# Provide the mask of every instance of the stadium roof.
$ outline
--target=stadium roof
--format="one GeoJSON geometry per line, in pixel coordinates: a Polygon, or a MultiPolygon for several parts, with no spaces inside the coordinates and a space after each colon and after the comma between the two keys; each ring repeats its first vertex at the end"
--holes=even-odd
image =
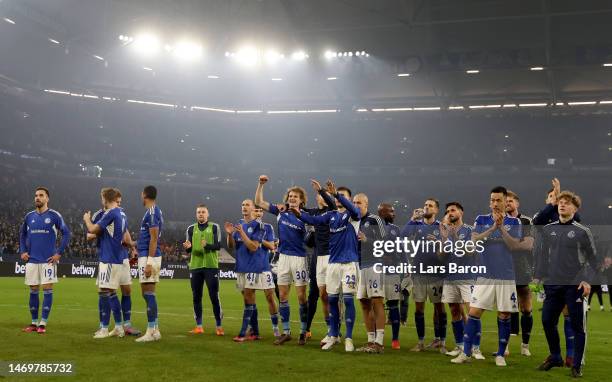
{"type": "Polygon", "coordinates": [[[309,0],[208,1],[188,0],[167,1],[137,0],[122,1],[66,0],[42,1],[28,0],[3,0],[0,5],[0,91],[14,95],[38,94],[43,89],[66,89],[83,93],[130,98],[147,97],[154,100],[237,109],[261,108],[272,105],[283,107],[315,106],[320,108],[353,107],[434,106],[493,103],[565,102],[612,99],[612,5],[606,1],[545,0],[541,1],[451,0],[309,0]],[[165,55],[149,58],[134,55],[117,36],[135,36],[144,31],[156,34],[165,45],[187,37],[202,44],[204,53],[200,61],[189,64],[175,62],[165,55]],[[255,46],[262,51],[273,48],[288,55],[297,50],[307,52],[309,58],[303,62],[281,62],[256,68],[237,67],[224,53],[239,50],[244,44],[255,46]],[[369,57],[358,56],[325,59],[325,51],[344,52],[367,52],[369,57]]]}

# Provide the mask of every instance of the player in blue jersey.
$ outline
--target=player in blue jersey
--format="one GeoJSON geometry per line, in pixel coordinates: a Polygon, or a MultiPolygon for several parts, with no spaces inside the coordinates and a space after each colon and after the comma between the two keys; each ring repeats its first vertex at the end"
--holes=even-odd
{"type": "MultiPolygon", "coordinates": [[[[122,318],[124,333],[128,335],[137,336],[141,334],[140,330],[133,327],[131,321],[131,286],[132,282],[131,267],[131,261],[137,261],[137,255],[136,244],[132,239],[129,230],[126,229],[123,240],[124,252],[123,254],[124,258],[120,273],[119,281],[121,292],[121,303],[122,318]]],[[[103,204],[102,208],[92,214],[91,219],[95,225],[104,215],[105,209],[103,204]]],[[[100,237],[102,233],[98,234],[87,233],[87,241],[96,240],[96,246],[100,251],[100,237]]],[[[121,208],[122,196],[120,190],[114,189],[117,193],[117,206],[121,208]]],[[[114,335],[119,335],[118,331],[113,331],[109,334],[114,335]]]]}
{"type": "Polygon", "coordinates": [[[486,267],[486,272],[478,277],[471,299],[469,315],[464,337],[464,351],[450,361],[454,363],[463,363],[471,361],[472,346],[474,339],[481,334],[481,325],[480,318],[485,310],[498,310],[498,350],[495,360],[497,366],[507,366],[504,355],[510,334],[510,314],[518,310],[514,271],[511,251],[519,246],[521,237],[521,224],[519,219],[506,215],[506,202],[507,192],[506,188],[499,186],[492,189],[490,193],[490,213],[486,215],[479,215],[476,219],[472,234],[472,242],[484,241],[484,250],[481,256],[482,266],[486,267]]]}
{"type": "Polygon", "coordinates": [[[368,212],[369,201],[367,195],[359,192],[353,199],[354,205],[359,209],[361,217],[358,235],[359,245],[359,265],[360,269],[357,296],[361,305],[367,333],[367,344],[357,350],[369,353],[382,353],[384,349],[384,328],[386,319],[384,305],[386,277],[383,273],[374,269],[374,265],[380,261],[374,254],[374,242],[388,239],[384,221],[377,215],[368,212]]]}
{"type": "Polygon", "coordinates": [[[237,282],[237,287],[242,293],[244,301],[244,308],[242,325],[239,334],[232,339],[236,342],[242,342],[252,339],[259,339],[258,323],[252,320],[256,302],[255,291],[260,290],[273,289],[273,282],[271,272],[265,272],[265,263],[269,265],[267,252],[260,247],[265,236],[264,224],[255,219],[253,200],[247,199],[242,202],[241,209],[243,218],[235,225],[226,221],[224,225],[227,236],[227,245],[230,250],[235,250],[237,282]],[[249,338],[245,335],[250,324],[255,338],[249,338]]]}
{"type": "Polygon", "coordinates": [[[361,216],[359,209],[350,201],[351,193],[349,189],[345,187],[336,188],[332,181],[327,182],[327,192],[336,198],[337,210],[329,211],[315,217],[304,211],[299,210],[295,207],[291,207],[291,212],[301,220],[308,224],[315,225],[328,225],[330,229],[330,238],[329,247],[330,255],[326,278],[326,288],[330,311],[330,329],[329,338],[322,346],[322,350],[329,350],[339,342],[339,329],[340,313],[339,300],[341,294],[345,307],[345,320],[346,326],[345,349],[348,353],[354,351],[354,346],[352,338],[352,332],[355,320],[355,313],[354,296],[357,291],[358,275],[358,262],[359,258],[357,234],[361,216]]]}
{"type": "MultiPolygon", "coordinates": [[[[275,298],[275,293],[276,287],[269,259],[274,256],[277,246],[276,244],[277,240],[275,235],[273,226],[271,224],[262,222],[263,217],[263,209],[256,206],[254,210],[254,213],[256,220],[262,223],[265,231],[261,249],[265,254],[263,260],[265,261],[263,269],[266,274],[262,276],[262,280],[268,280],[268,275],[272,276],[272,282],[268,282],[263,284],[265,296],[268,304],[269,311],[274,337],[276,338],[280,337],[280,332],[278,327],[279,317],[278,307],[275,298]]],[[[255,322],[257,318],[257,308],[256,306],[253,316],[255,322]]]]}
{"type": "Polygon", "coordinates": [[[26,214],[20,233],[20,249],[21,259],[26,262],[25,284],[30,287],[29,304],[29,309],[31,313],[31,324],[23,329],[24,332],[37,332],[41,334],[46,333],[46,328],[53,301],[53,284],[57,282],[57,265],[69,242],[71,234],[61,215],[48,207],[49,197],[49,190],[44,187],[39,187],[35,190],[34,203],[36,209],[26,214]],[[38,320],[40,302],[39,297],[39,292],[41,285],[43,290],[43,301],[42,318],[38,320]],[[57,232],[61,232],[62,238],[59,248],[56,247],[57,232]]]}
{"type": "Polygon", "coordinates": [[[264,200],[263,193],[264,184],[270,179],[265,175],[260,175],[255,197],[255,204],[267,211],[277,216],[279,244],[279,256],[277,272],[277,281],[279,289],[279,309],[284,332],[274,343],[279,346],[292,339],[290,327],[290,308],[288,300],[291,283],[295,285],[298,299],[301,330],[298,344],[305,345],[308,314],[307,316],[307,308],[306,287],[309,281],[305,244],[307,237],[307,232],[305,224],[285,209],[290,208],[296,209],[303,208],[306,204],[307,199],[305,190],[300,187],[292,187],[288,189],[284,199],[284,205],[274,205],[264,200]]]}
{"type": "MultiPolygon", "coordinates": [[[[442,353],[446,353],[445,342],[446,334],[447,318],[444,305],[441,301],[443,286],[443,275],[435,273],[426,273],[426,268],[441,265],[435,249],[429,248],[423,248],[413,255],[412,262],[417,271],[413,276],[413,299],[415,303],[415,324],[419,342],[410,351],[420,352],[425,350],[424,340],[425,336],[425,302],[429,299],[434,306],[433,322],[434,326],[434,340],[426,347],[436,349],[442,353]]],[[[440,236],[439,227],[440,223],[436,218],[439,211],[439,201],[434,198],[427,198],[423,208],[414,210],[411,220],[403,227],[401,235],[422,243],[430,242],[438,240],[440,236]]]]}
{"type": "Polygon", "coordinates": [[[100,327],[94,335],[94,339],[98,339],[114,336],[123,337],[125,333],[123,328],[121,306],[116,292],[120,284],[120,279],[123,273],[123,266],[126,253],[123,243],[125,234],[127,230],[127,218],[124,212],[118,205],[117,201],[119,194],[114,188],[105,188],[100,192],[105,211],[101,218],[94,224],[91,218],[91,212],[86,212],[83,217],[89,233],[99,235],[100,239],[99,256],[99,265],[97,283],[99,291],[99,309],[100,327]],[[111,333],[108,329],[111,311],[115,320],[115,327],[111,333]]]}
{"type": "Polygon", "coordinates": [[[158,309],[155,291],[156,291],[156,285],[159,281],[161,267],[162,255],[159,245],[163,224],[163,217],[161,209],[156,205],[157,189],[150,185],[145,187],[141,194],[141,198],[146,211],[141,222],[140,233],[137,241],[139,277],[141,286],[142,294],[147,306],[147,330],[144,335],[135,340],[138,342],[148,342],[160,340],[161,336],[159,329],[158,316],[158,309]]]}
{"type": "MultiPolygon", "coordinates": [[[[452,327],[455,339],[455,348],[445,354],[455,357],[463,352],[463,343],[465,319],[467,316],[467,312],[471,298],[471,293],[478,274],[471,273],[458,273],[448,274],[444,281],[442,297],[442,303],[448,304],[451,313],[452,327]]],[[[459,202],[451,202],[446,204],[446,210],[445,217],[440,227],[441,237],[440,239],[443,244],[449,241],[454,243],[453,248],[459,248],[453,252],[449,253],[442,251],[441,254],[445,259],[447,267],[452,263],[462,267],[467,267],[476,265],[476,261],[477,255],[472,252],[468,252],[465,248],[465,244],[456,244],[471,240],[472,232],[472,227],[463,223],[463,216],[464,212],[463,207],[459,202]]]]}

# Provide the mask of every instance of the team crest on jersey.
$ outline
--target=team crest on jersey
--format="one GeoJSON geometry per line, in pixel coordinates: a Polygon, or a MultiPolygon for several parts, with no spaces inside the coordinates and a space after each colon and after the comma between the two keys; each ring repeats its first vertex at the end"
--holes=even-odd
{"type": "Polygon", "coordinates": [[[463,240],[465,238],[465,234],[461,233],[463,234],[461,234],[458,236],[460,240],[463,240]]]}
{"type": "Polygon", "coordinates": [[[35,221],[34,218],[31,222],[32,224],[36,222],[35,221]]]}
{"type": "Polygon", "coordinates": [[[367,221],[364,225],[364,227],[369,227],[370,223],[368,222],[367,221]]]}
{"type": "Polygon", "coordinates": [[[485,225],[484,226],[485,230],[486,229],[490,228],[490,226],[491,225],[487,224],[485,225]]]}
{"type": "Polygon", "coordinates": [[[509,231],[511,229],[511,225],[504,225],[504,229],[507,231],[509,231]]]}
{"type": "Polygon", "coordinates": [[[396,235],[396,231],[394,230],[392,230],[390,231],[391,235],[395,235],[394,236],[396,235]]]}
{"type": "Polygon", "coordinates": [[[330,221],[331,219],[331,221],[335,221],[335,217],[331,217],[330,221]]]}
{"type": "Polygon", "coordinates": [[[51,219],[49,218],[45,218],[44,222],[46,223],[44,224],[50,224],[51,223],[51,219]]]}
{"type": "Polygon", "coordinates": [[[438,231],[437,229],[433,231],[433,234],[436,236],[438,236],[440,232],[439,233],[439,229],[438,231]]]}
{"type": "Polygon", "coordinates": [[[575,237],[575,233],[572,229],[572,231],[569,231],[567,235],[570,239],[575,237]]]}
{"type": "Polygon", "coordinates": [[[250,226],[247,230],[248,233],[252,233],[253,232],[253,228],[251,227],[250,226]]]}
{"type": "Polygon", "coordinates": [[[550,234],[550,236],[556,236],[557,235],[555,231],[552,231],[550,234]]]}

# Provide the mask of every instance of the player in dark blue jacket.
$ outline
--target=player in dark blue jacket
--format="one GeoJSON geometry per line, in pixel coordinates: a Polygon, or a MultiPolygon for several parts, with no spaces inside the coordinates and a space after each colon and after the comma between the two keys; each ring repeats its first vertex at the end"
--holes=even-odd
{"type": "Polygon", "coordinates": [[[564,365],[561,355],[560,343],[557,327],[559,316],[566,305],[571,318],[571,323],[574,333],[575,351],[571,373],[571,377],[581,377],[586,341],[586,303],[585,298],[590,294],[591,284],[595,279],[598,265],[595,246],[592,233],[589,229],[574,220],[575,214],[581,204],[580,198],[571,192],[565,191],[560,193],[557,199],[558,205],[559,220],[547,225],[542,229],[541,240],[537,255],[540,259],[539,266],[536,270],[536,277],[544,282],[545,297],[542,314],[542,322],[551,355],[539,366],[540,370],[547,371],[554,367],[560,367],[564,365]]]}
{"type": "Polygon", "coordinates": [[[30,287],[29,306],[31,314],[31,324],[23,329],[24,332],[37,332],[41,334],[45,333],[49,315],[51,310],[53,297],[53,284],[57,282],[57,265],[70,240],[70,231],[60,214],[48,207],[49,197],[49,190],[44,187],[38,187],[35,191],[34,202],[36,209],[26,214],[20,233],[20,249],[21,259],[26,262],[25,284],[30,287]],[[39,305],[39,290],[41,285],[43,289],[43,303],[42,316],[40,322],[38,321],[39,305]],[[55,248],[58,231],[63,235],[59,248],[55,248]]]}

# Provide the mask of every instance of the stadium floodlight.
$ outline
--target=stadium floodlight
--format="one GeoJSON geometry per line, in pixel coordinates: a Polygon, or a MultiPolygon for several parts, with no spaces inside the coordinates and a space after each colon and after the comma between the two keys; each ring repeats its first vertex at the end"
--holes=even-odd
{"type": "MultiPolygon", "coordinates": [[[[603,100],[598,103],[602,104],[612,104],[612,100],[603,100]]],[[[608,135],[611,135],[609,132],[608,135]]]]}
{"type": "Polygon", "coordinates": [[[207,78],[210,79],[219,79],[220,77],[216,75],[208,75],[207,78]]]}
{"type": "Polygon", "coordinates": [[[201,58],[203,50],[201,45],[197,43],[189,41],[179,41],[172,49],[173,56],[177,59],[186,62],[192,62],[197,60],[201,58]]]}
{"type": "Polygon", "coordinates": [[[337,77],[328,77],[327,80],[330,81],[336,80],[339,78],[337,77]]]}
{"type": "Polygon", "coordinates": [[[91,55],[98,60],[103,61],[104,61],[104,58],[98,55],[91,55]]]}
{"type": "Polygon", "coordinates": [[[350,57],[354,56],[353,55],[353,52],[349,52],[348,55],[350,57]]]}
{"type": "MultiPolygon", "coordinates": [[[[361,56],[366,56],[366,53],[365,51],[361,51],[361,56]]],[[[369,56],[369,54],[367,54],[368,58],[369,56]]]]}
{"type": "Polygon", "coordinates": [[[57,45],[61,44],[60,43],[59,41],[52,38],[48,38],[48,41],[57,45]]]}
{"type": "Polygon", "coordinates": [[[296,51],[292,53],[291,58],[294,60],[298,61],[302,61],[308,58],[309,57],[307,53],[301,50],[300,51],[296,51]]]}
{"type": "Polygon", "coordinates": [[[417,107],[413,108],[413,110],[418,111],[432,111],[439,110],[442,108],[438,106],[434,107],[417,107]]]}
{"type": "Polygon", "coordinates": [[[260,52],[254,47],[248,46],[240,49],[233,57],[235,57],[238,63],[247,66],[254,66],[258,64],[260,59],[260,52]]]}
{"type": "Polygon", "coordinates": [[[567,104],[571,106],[586,105],[593,105],[597,103],[596,101],[579,101],[575,102],[568,102],[567,104]]]}
{"type": "Polygon", "coordinates": [[[281,81],[283,80],[283,79],[279,77],[274,77],[276,78],[271,78],[272,81],[278,81],[276,82],[281,81]]]}
{"type": "Polygon", "coordinates": [[[515,104],[505,104],[504,103],[503,108],[513,108],[518,106],[515,104]]]}
{"type": "Polygon", "coordinates": [[[400,73],[396,75],[399,77],[409,77],[410,75],[410,73],[400,73]]]}
{"type": "Polygon", "coordinates": [[[157,54],[161,48],[161,45],[158,37],[152,34],[141,34],[136,37],[131,44],[134,50],[138,53],[147,56],[151,56],[157,54]]]}
{"type": "Polygon", "coordinates": [[[264,58],[267,64],[274,64],[280,60],[284,58],[284,55],[277,52],[273,50],[269,50],[264,54],[264,58]]]}
{"type": "Polygon", "coordinates": [[[478,74],[480,71],[476,69],[469,69],[471,70],[466,70],[466,73],[469,74],[478,74]]]}
{"type": "Polygon", "coordinates": [[[471,109],[476,109],[493,108],[499,108],[503,106],[499,104],[489,104],[487,105],[469,105],[468,108],[471,109]]]}
{"type": "Polygon", "coordinates": [[[262,110],[236,110],[236,113],[239,114],[255,114],[262,113],[262,110]]]}
{"type": "Polygon", "coordinates": [[[16,24],[15,21],[11,20],[13,19],[7,18],[3,18],[4,21],[10,24],[14,24],[12,25],[16,24]]]}
{"type": "Polygon", "coordinates": [[[452,110],[462,110],[465,108],[462,106],[449,106],[449,108],[447,109],[452,110]]]}
{"type": "Polygon", "coordinates": [[[357,51],[356,53],[355,51],[355,56],[359,57],[361,54],[361,52],[357,51]]]}
{"type": "Polygon", "coordinates": [[[533,71],[540,71],[544,70],[544,67],[538,66],[534,67],[531,67],[530,70],[533,71]]]}
{"type": "Polygon", "coordinates": [[[545,107],[549,105],[546,103],[522,103],[524,104],[519,104],[519,107],[545,107]]]}
{"type": "Polygon", "coordinates": [[[368,109],[366,108],[359,108],[355,111],[360,112],[368,112],[368,109]]]}
{"type": "Polygon", "coordinates": [[[337,53],[332,51],[328,51],[330,50],[326,51],[325,50],[324,57],[327,59],[331,59],[337,56],[337,53]]]}
{"type": "Polygon", "coordinates": [[[612,63],[604,63],[603,66],[606,67],[612,67],[612,63]]]}

